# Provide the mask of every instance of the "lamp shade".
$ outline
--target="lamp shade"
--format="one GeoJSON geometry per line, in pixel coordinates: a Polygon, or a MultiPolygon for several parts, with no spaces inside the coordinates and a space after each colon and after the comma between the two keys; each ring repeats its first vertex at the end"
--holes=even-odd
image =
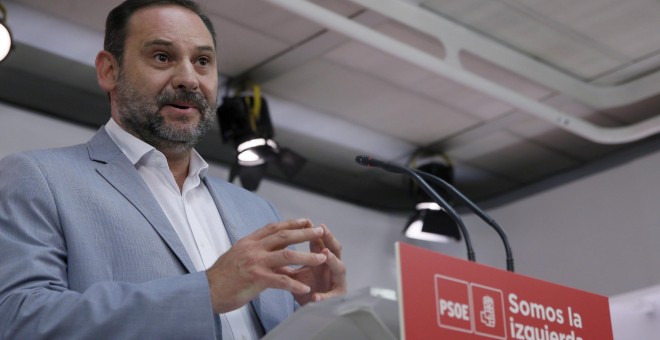
{"type": "Polygon", "coordinates": [[[423,202],[416,205],[415,213],[410,218],[407,226],[404,231],[404,235],[410,238],[423,240],[427,241],[447,243],[461,240],[461,235],[458,227],[446,211],[435,203],[429,202],[423,202]]]}
{"type": "MultiPolygon", "coordinates": [[[[446,243],[461,240],[461,233],[459,227],[446,211],[436,203],[432,202],[431,198],[418,186],[416,182],[409,180],[408,182],[411,195],[417,203],[415,207],[415,211],[409,220],[407,225],[404,230],[404,235],[409,238],[424,240],[434,242],[441,242],[446,243]]],[[[443,155],[425,155],[425,157],[414,157],[411,166],[416,169],[436,176],[448,182],[453,182],[453,168],[448,158],[443,155]]],[[[443,188],[437,188],[438,193],[445,198],[450,205],[453,203],[450,197],[443,188]]]]}

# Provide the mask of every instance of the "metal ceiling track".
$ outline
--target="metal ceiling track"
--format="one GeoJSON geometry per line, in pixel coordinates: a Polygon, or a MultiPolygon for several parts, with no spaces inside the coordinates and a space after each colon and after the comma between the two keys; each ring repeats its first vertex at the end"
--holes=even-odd
{"type": "Polygon", "coordinates": [[[463,27],[412,4],[399,0],[349,0],[364,7],[384,15],[440,40],[446,51],[446,58],[442,59],[386,35],[306,0],[265,0],[306,18],[348,37],[406,61],[510,104],[528,113],[593,142],[604,144],[622,144],[636,141],[660,132],[660,114],[634,124],[618,127],[605,127],[596,125],[527,97],[471,72],[461,65],[459,55],[461,51],[466,51],[515,72],[512,67],[525,70],[524,76],[559,92],[567,94],[597,109],[625,106],[655,95],[660,81],[660,71],[618,86],[596,86],[571,77],[531,58],[524,54],[485,38],[463,27]]]}

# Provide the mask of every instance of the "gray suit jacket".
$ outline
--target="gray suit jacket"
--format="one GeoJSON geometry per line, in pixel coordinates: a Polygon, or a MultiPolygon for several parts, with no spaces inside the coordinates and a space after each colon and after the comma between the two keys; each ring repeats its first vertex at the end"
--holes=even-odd
{"type": "MultiPolygon", "coordinates": [[[[220,337],[219,320],[212,313],[209,288],[204,272],[196,273],[191,261],[171,224],[135,168],[102,128],[87,144],[58,149],[30,152],[8,156],[0,162],[0,339],[206,339],[220,337]]],[[[268,202],[238,187],[218,179],[208,177],[204,180],[215,201],[232,243],[266,224],[279,220],[278,212],[268,202]]],[[[293,312],[294,302],[289,292],[268,289],[251,302],[267,332],[293,312]]]]}

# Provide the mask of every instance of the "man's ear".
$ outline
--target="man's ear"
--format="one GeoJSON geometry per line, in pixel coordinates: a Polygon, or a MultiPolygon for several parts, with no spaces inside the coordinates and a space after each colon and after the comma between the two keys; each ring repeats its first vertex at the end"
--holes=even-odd
{"type": "Polygon", "coordinates": [[[97,78],[99,85],[106,93],[112,92],[115,88],[117,79],[118,71],[118,65],[116,60],[110,52],[103,50],[98,53],[96,57],[95,64],[96,68],[97,78]]]}

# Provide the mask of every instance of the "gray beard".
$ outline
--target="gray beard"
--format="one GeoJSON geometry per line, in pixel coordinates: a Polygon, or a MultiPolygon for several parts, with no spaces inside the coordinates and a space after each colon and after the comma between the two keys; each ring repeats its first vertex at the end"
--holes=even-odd
{"type": "Polygon", "coordinates": [[[145,100],[120,71],[117,83],[117,91],[118,97],[117,102],[121,125],[129,132],[162,152],[166,151],[178,153],[190,150],[196,145],[204,134],[213,124],[215,117],[215,104],[211,105],[199,92],[169,91],[163,91],[152,101],[145,100]],[[192,102],[200,112],[200,119],[197,125],[178,128],[168,124],[159,112],[163,106],[178,101],[192,102]]]}

